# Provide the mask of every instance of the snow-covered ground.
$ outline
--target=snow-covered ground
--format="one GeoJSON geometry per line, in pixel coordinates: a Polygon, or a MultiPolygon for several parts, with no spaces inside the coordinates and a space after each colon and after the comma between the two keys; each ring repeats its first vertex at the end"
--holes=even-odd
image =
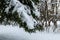
{"type": "MultiPolygon", "coordinates": [[[[60,33],[59,32],[55,33],[57,32],[38,32],[38,31],[35,33],[31,33],[31,34],[27,32],[25,32],[23,28],[20,28],[16,26],[9,25],[3,26],[5,25],[0,25],[0,40],[60,40],[60,33]]],[[[60,24],[60,21],[57,22],[59,27],[60,24]]]]}
{"type": "Polygon", "coordinates": [[[15,26],[13,27],[12,25],[8,26],[10,25],[4,26],[5,25],[0,25],[0,40],[26,40],[30,37],[27,36],[31,36],[22,29],[24,28],[19,28],[15,26]]]}

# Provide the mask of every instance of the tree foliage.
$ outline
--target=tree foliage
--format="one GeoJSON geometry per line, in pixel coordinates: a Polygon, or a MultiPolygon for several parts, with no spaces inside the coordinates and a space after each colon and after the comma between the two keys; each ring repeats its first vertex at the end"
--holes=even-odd
{"type": "MultiPolygon", "coordinates": [[[[15,23],[19,24],[19,27],[23,27],[25,30],[26,31],[31,32],[35,32],[36,30],[40,30],[38,31],[42,30],[43,30],[43,29],[42,25],[38,24],[39,25],[36,25],[34,29],[29,29],[27,26],[26,22],[24,22],[21,20],[21,16],[20,18],[19,15],[16,10],[13,14],[12,11],[14,8],[14,6],[13,6],[10,8],[8,13],[5,12],[5,10],[9,5],[10,1],[8,0],[9,1],[5,0],[0,0],[0,24],[9,25],[12,23],[10,22],[16,22],[13,24],[17,24],[15,23]],[[7,2],[8,2],[8,3],[7,4],[7,2]]],[[[34,8],[31,1],[29,0],[18,0],[23,4],[29,6],[31,10],[31,14],[33,17],[33,18],[38,20],[37,15],[36,17],[32,10],[33,8],[34,10],[34,8]]],[[[39,1],[37,0],[33,0],[35,3],[39,1]]]]}

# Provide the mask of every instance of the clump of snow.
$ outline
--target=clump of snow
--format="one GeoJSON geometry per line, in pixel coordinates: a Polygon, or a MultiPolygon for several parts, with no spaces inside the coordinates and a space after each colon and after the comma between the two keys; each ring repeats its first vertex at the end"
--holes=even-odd
{"type": "Polygon", "coordinates": [[[6,14],[7,13],[9,12],[9,8],[8,6],[5,10],[6,14]]]}
{"type": "Polygon", "coordinates": [[[37,17],[40,17],[40,5],[34,5],[36,4],[32,1],[31,1],[33,6],[35,10],[33,10],[33,11],[37,17]]]}

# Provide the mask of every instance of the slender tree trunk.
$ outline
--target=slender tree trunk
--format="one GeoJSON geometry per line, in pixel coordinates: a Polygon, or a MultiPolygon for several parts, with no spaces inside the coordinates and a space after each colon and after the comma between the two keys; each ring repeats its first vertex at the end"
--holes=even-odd
{"type": "Polygon", "coordinates": [[[45,25],[47,28],[47,22],[48,18],[47,20],[48,14],[48,10],[47,1],[45,1],[45,12],[46,16],[45,14],[46,23],[45,25]]]}

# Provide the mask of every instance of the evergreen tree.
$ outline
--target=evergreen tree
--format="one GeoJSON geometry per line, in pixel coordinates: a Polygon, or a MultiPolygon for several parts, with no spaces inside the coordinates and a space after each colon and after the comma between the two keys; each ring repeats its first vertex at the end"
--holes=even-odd
{"type": "MultiPolygon", "coordinates": [[[[43,29],[42,25],[38,24],[36,25],[34,29],[29,29],[27,26],[26,22],[24,22],[21,20],[21,16],[20,18],[19,15],[17,11],[16,10],[13,14],[12,12],[14,8],[14,6],[12,6],[9,8],[9,12],[7,14],[5,11],[8,6],[9,6],[10,2],[10,0],[6,1],[8,0],[0,0],[0,7],[1,5],[0,10],[0,24],[9,25],[11,25],[11,21],[12,23],[15,22],[14,24],[17,24],[15,23],[19,24],[19,27],[23,27],[25,30],[26,31],[31,32],[35,32],[36,30],[40,30],[38,31],[42,30],[43,30],[43,29]]],[[[30,9],[32,17],[37,20],[39,19],[33,12],[34,7],[33,6],[31,1],[29,0],[18,0],[24,5],[25,5],[29,6],[31,10],[30,9]]],[[[38,0],[34,0],[36,1],[32,0],[36,3],[37,1],[38,3],[38,0]]]]}

